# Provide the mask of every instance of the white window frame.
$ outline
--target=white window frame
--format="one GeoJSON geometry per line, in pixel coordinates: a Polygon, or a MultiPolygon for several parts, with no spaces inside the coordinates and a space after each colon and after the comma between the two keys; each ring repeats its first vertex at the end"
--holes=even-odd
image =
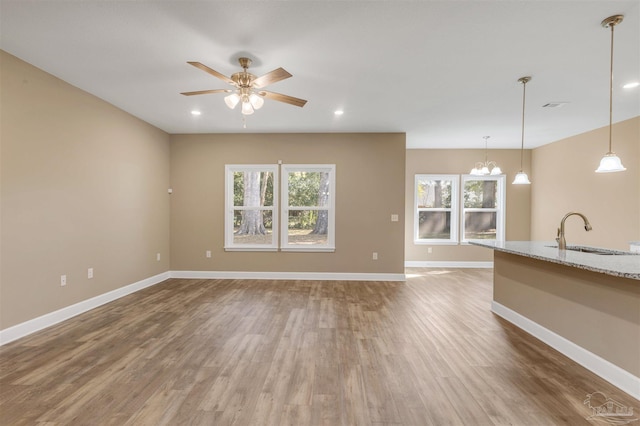
{"type": "Polygon", "coordinates": [[[459,188],[460,175],[454,174],[416,174],[414,182],[414,244],[419,245],[458,245],[458,238],[459,220],[458,222],[459,206],[458,204],[460,199],[459,188]],[[451,208],[418,208],[418,182],[421,180],[446,180],[451,181],[451,208]],[[431,211],[435,212],[440,211],[450,212],[450,236],[448,239],[424,238],[419,238],[419,214],[424,211],[431,211]]]}
{"type": "Polygon", "coordinates": [[[279,172],[278,165],[270,164],[266,164],[254,165],[225,165],[225,251],[278,251],[278,220],[279,216],[278,211],[278,192],[279,172]],[[258,209],[272,212],[272,243],[268,245],[266,244],[238,244],[234,243],[234,228],[233,223],[235,210],[253,210],[257,208],[253,207],[234,206],[234,172],[251,172],[253,171],[261,171],[273,173],[273,206],[263,206],[258,209]]]}
{"type": "Polygon", "coordinates": [[[471,175],[466,175],[462,175],[462,179],[460,193],[460,203],[461,211],[460,226],[461,244],[467,244],[474,239],[466,239],[465,234],[465,212],[496,212],[496,239],[483,239],[478,241],[505,241],[505,228],[506,206],[506,175],[483,176],[471,175]],[[497,193],[496,208],[465,208],[464,202],[465,184],[468,181],[497,181],[497,193]]]}
{"type": "Polygon", "coordinates": [[[312,252],[335,252],[335,204],[336,182],[336,168],[335,164],[283,164],[281,167],[281,214],[280,247],[281,251],[312,252]],[[329,193],[328,206],[321,208],[317,206],[289,206],[288,197],[288,176],[290,172],[299,172],[297,171],[312,172],[329,172],[329,193]],[[320,245],[306,245],[290,244],[288,241],[288,223],[290,210],[323,210],[326,208],[328,212],[328,222],[327,243],[320,245]]]}

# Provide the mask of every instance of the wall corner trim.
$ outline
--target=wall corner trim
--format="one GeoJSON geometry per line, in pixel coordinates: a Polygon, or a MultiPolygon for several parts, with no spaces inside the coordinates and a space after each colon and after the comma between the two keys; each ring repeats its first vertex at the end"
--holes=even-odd
{"type": "Polygon", "coordinates": [[[13,341],[51,326],[115,300],[140,290],[162,282],[170,278],[170,274],[168,271],[119,288],[63,308],[5,329],[0,331],[0,346],[4,345],[13,341]]]}
{"type": "Polygon", "coordinates": [[[640,378],[576,344],[497,302],[492,301],[491,308],[492,312],[510,322],[536,338],[540,340],[610,383],[637,399],[640,399],[640,378]]]}
{"type": "Polygon", "coordinates": [[[317,272],[264,272],[242,271],[171,271],[170,278],[193,279],[237,279],[292,280],[327,280],[364,281],[406,281],[405,274],[377,273],[339,273],[317,272]]]}
{"type": "Polygon", "coordinates": [[[493,261],[405,261],[405,267],[415,267],[438,268],[493,268],[493,261]]]}

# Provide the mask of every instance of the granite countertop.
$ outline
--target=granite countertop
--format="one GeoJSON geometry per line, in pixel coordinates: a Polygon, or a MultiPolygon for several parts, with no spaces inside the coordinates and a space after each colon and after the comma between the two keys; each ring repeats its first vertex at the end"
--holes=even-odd
{"type": "MultiPolygon", "coordinates": [[[[633,279],[640,280],[640,254],[631,252],[623,252],[629,254],[619,255],[603,255],[569,250],[561,251],[557,249],[557,243],[553,242],[531,241],[507,241],[503,242],[475,240],[470,242],[470,244],[489,248],[508,253],[569,266],[610,275],[633,279]]],[[[597,248],[592,248],[596,250],[604,250],[597,248]]]]}

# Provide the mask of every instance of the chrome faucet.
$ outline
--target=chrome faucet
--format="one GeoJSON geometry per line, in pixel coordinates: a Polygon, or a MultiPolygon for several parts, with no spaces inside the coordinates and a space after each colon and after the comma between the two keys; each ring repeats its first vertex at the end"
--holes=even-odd
{"type": "Polygon", "coordinates": [[[583,219],[584,223],[584,227],[587,232],[593,229],[585,215],[578,212],[570,212],[565,215],[561,221],[560,228],[558,228],[556,241],[558,242],[558,249],[562,250],[566,250],[565,229],[565,222],[568,217],[574,215],[578,215],[583,219]]]}

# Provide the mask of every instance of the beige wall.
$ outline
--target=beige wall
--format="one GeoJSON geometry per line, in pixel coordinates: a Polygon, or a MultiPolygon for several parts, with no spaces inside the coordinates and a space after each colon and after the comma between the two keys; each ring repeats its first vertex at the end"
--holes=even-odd
{"type": "MultiPolygon", "coordinates": [[[[405,232],[405,256],[407,261],[440,262],[486,262],[494,260],[492,250],[470,245],[416,245],[413,238],[414,220],[414,179],[416,174],[467,174],[477,161],[483,161],[485,154],[484,150],[446,150],[442,149],[426,150],[406,150],[405,211],[405,220],[407,224],[405,232]],[[430,246],[433,253],[427,253],[430,246]]],[[[513,178],[520,169],[520,150],[489,150],[489,160],[496,162],[507,176],[506,181],[506,240],[529,240],[530,218],[530,197],[532,185],[512,185],[513,178]]],[[[530,151],[525,149],[523,165],[524,171],[528,173],[531,180],[536,181],[535,173],[531,173],[530,151]]]]}
{"type": "Polygon", "coordinates": [[[247,134],[171,135],[171,183],[173,191],[171,198],[171,270],[221,271],[298,272],[389,273],[404,273],[404,219],[405,134],[247,134]],[[224,169],[226,164],[276,164],[280,160],[286,164],[336,164],[336,251],[332,253],[252,252],[224,252],[224,169]],[[390,222],[391,213],[399,215],[399,222],[390,222]],[[205,258],[205,250],[212,250],[212,259],[205,258]],[[372,260],[372,252],[380,254],[377,261],[372,260]]]}
{"type": "Polygon", "coordinates": [[[155,275],[169,269],[169,138],[167,134],[96,98],[0,50],[1,72],[0,122],[1,178],[1,233],[0,330],[155,275]],[[60,287],[61,274],[67,274],[67,286],[60,287]],[[94,279],[87,279],[87,270],[94,267],[94,279]],[[162,261],[156,262],[156,253],[161,253],[162,261]]]}
{"type": "Polygon", "coordinates": [[[601,158],[608,151],[608,126],[572,137],[532,150],[532,164],[535,180],[532,186],[532,215],[531,232],[532,240],[553,241],[562,217],[570,211],[582,212],[587,216],[594,230],[586,233],[580,217],[571,217],[566,222],[566,240],[570,243],[629,250],[629,241],[640,241],[640,116],[615,124],[613,128],[613,150],[618,154],[627,170],[623,172],[600,174],[594,172],[601,158]]]}
{"type": "Polygon", "coordinates": [[[494,300],[504,306],[640,378],[640,287],[637,280],[612,276],[516,255],[495,251],[494,300]]]}

